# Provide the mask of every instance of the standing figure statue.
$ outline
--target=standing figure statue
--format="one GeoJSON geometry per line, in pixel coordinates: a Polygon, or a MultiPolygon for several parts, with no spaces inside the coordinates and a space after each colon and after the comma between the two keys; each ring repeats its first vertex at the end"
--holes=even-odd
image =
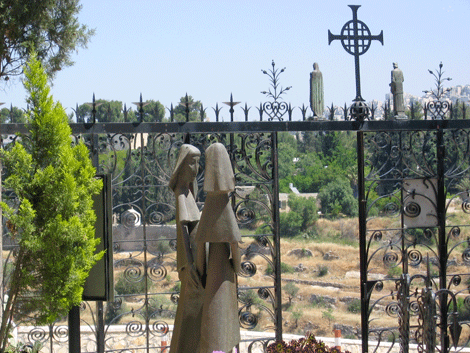
{"type": "Polygon", "coordinates": [[[237,274],[241,269],[241,258],[238,244],[241,240],[241,236],[231,204],[229,194],[235,187],[235,180],[229,156],[224,146],[220,143],[216,143],[208,147],[205,154],[205,172],[204,189],[207,195],[196,235],[198,250],[197,268],[203,279],[205,286],[201,326],[201,339],[198,353],[211,353],[215,351],[231,352],[234,347],[240,342],[240,334],[237,299],[237,274]]]}
{"type": "Polygon", "coordinates": [[[169,186],[175,193],[176,205],[177,249],[177,268],[181,286],[170,349],[170,353],[192,353],[197,352],[200,339],[200,331],[203,295],[203,289],[200,277],[197,272],[195,262],[197,254],[195,236],[200,217],[200,213],[195,200],[197,191],[196,178],[199,166],[200,152],[196,147],[188,144],[182,144],[174,171],[170,179],[169,186]]]}
{"type": "Polygon", "coordinates": [[[313,72],[310,73],[310,106],[313,112],[314,112],[314,116],[321,117],[324,111],[324,96],[323,79],[321,71],[319,69],[318,63],[313,63],[313,72]]]}
{"type": "Polygon", "coordinates": [[[394,68],[391,72],[391,81],[390,85],[391,89],[391,93],[393,94],[393,111],[395,116],[402,117],[406,116],[405,114],[404,97],[404,93],[403,86],[404,78],[403,73],[398,67],[398,63],[393,63],[394,68]]]}

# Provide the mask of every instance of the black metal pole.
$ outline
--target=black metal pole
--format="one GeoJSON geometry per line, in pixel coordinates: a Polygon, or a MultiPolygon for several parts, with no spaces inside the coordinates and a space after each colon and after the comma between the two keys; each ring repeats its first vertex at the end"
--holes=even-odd
{"type": "Polygon", "coordinates": [[[104,353],[105,349],[105,329],[104,312],[104,308],[103,301],[96,301],[97,317],[96,337],[97,343],[97,353],[104,353]]]}
{"type": "MultiPolygon", "coordinates": [[[[80,337],[80,310],[79,306],[74,306],[69,312],[68,316],[69,336],[69,353],[80,353],[80,344],[81,346],[80,337]]],[[[51,348],[52,350],[52,345],[51,348]]]]}
{"type": "Polygon", "coordinates": [[[367,252],[366,245],[367,247],[366,234],[366,203],[365,190],[364,161],[364,133],[361,131],[357,131],[357,152],[358,174],[358,194],[359,200],[358,204],[359,210],[359,235],[360,257],[361,299],[361,318],[362,340],[362,352],[368,352],[368,340],[369,332],[368,324],[369,290],[367,280],[367,252]]]}
{"type": "MultiPolygon", "coordinates": [[[[438,236],[439,242],[438,246],[439,262],[439,289],[447,289],[446,272],[447,261],[448,255],[447,251],[446,230],[445,224],[446,222],[445,207],[446,209],[445,180],[445,157],[444,134],[443,130],[438,127],[436,134],[437,150],[437,204],[438,226],[438,236]]],[[[447,301],[447,295],[444,291],[440,297],[440,318],[441,352],[447,352],[449,348],[449,337],[447,333],[447,324],[448,320],[447,316],[448,312],[447,301]]]]}
{"type": "Polygon", "coordinates": [[[275,308],[275,314],[276,320],[275,324],[276,328],[275,337],[276,335],[276,341],[282,341],[282,302],[281,279],[281,263],[280,240],[280,228],[279,221],[280,223],[279,208],[279,190],[278,167],[278,139],[277,132],[273,132],[271,135],[272,147],[273,177],[273,230],[274,236],[275,266],[275,301],[276,299],[275,308]]]}

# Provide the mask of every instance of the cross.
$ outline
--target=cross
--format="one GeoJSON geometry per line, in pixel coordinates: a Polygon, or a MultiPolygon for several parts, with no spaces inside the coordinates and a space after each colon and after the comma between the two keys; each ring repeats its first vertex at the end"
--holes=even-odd
{"type": "Polygon", "coordinates": [[[383,31],[381,31],[379,35],[372,35],[366,24],[357,19],[357,12],[360,5],[347,5],[352,9],[353,15],[353,19],[347,22],[343,27],[340,35],[333,35],[328,29],[328,35],[329,45],[334,40],[341,40],[342,46],[349,54],[354,55],[355,59],[356,87],[356,96],[355,101],[364,101],[361,96],[360,79],[359,56],[367,52],[371,44],[371,40],[378,40],[383,44],[383,31]]]}

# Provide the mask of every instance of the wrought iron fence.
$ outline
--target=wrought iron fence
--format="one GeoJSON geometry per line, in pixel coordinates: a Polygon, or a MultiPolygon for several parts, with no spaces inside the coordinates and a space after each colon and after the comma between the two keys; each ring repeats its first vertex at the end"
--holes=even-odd
{"type": "MultiPolygon", "coordinates": [[[[177,304],[179,288],[175,270],[174,197],[167,187],[179,146],[185,141],[201,149],[203,165],[205,148],[214,142],[222,142],[229,152],[237,182],[237,189],[232,196],[234,208],[240,227],[244,229],[243,262],[238,287],[240,325],[244,329],[258,331],[274,331],[276,339],[282,339],[281,255],[279,225],[279,196],[277,134],[282,131],[299,132],[356,131],[357,147],[359,203],[359,236],[362,350],[377,349],[384,340],[399,345],[401,351],[407,352],[412,341],[418,343],[420,351],[449,351],[452,344],[461,347],[467,344],[468,318],[465,313],[470,311],[470,297],[465,295],[470,279],[467,269],[470,250],[468,228],[469,188],[457,186],[463,180],[469,180],[470,120],[466,120],[466,105],[455,107],[438,99],[425,105],[423,113],[410,106],[410,119],[393,119],[385,104],[382,119],[378,119],[377,108],[356,102],[350,107],[329,108],[326,119],[315,118],[307,106],[295,108],[281,100],[283,89],[265,92],[272,100],[256,108],[240,107],[242,121],[236,121],[235,107],[239,103],[230,98],[228,122],[220,121],[222,108],[216,105],[214,122],[207,122],[206,108],[200,107],[199,121],[190,121],[189,103],[186,107],[186,122],[173,122],[172,107],[169,122],[143,122],[144,101],[137,102],[139,121],[116,123],[101,123],[96,118],[96,102],[91,102],[92,114],[88,119],[75,116],[84,123],[71,123],[74,141],[84,141],[99,172],[112,174],[114,226],[114,265],[116,294],[114,303],[84,302],[80,310],[81,322],[90,329],[88,334],[82,334],[82,350],[99,352],[162,349],[166,344],[177,304]],[[257,283],[260,267],[273,269],[269,285],[257,283]],[[391,269],[386,277],[374,273],[376,266],[391,269]],[[115,331],[118,324],[123,327],[124,335],[115,331]],[[424,120],[413,120],[421,112],[424,120]],[[377,219],[388,220],[377,224],[377,219]]],[[[68,344],[68,328],[64,319],[45,329],[37,327],[28,332],[28,340],[42,339],[50,352],[63,350],[68,344]]],[[[3,148],[8,148],[19,138],[27,138],[27,125],[12,123],[0,125],[3,148]]],[[[257,345],[265,347],[274,337],[262,334],[248,343],[249,352],[257,345]]],[[[205,194],[200,189],[197,200],[202,208],[205,194]]],[[[274,68],[268,73],[274,81],[280,72],[274,68]]],[[[196,181],[203,185],[202,167],[196,181]]],[[[4,248],[14,250],[14,245],[4,242],[4,248]]],[[[5,263],[14,260],[14,251],[5,263]]]]}

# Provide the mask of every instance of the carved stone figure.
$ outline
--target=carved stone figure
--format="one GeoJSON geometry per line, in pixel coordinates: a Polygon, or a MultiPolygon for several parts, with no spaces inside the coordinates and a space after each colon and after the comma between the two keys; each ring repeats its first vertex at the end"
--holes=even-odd
{"type": "Polygon", "coordinates": [[[394,68],[391,73],[391,81],[390,85],[391,89],[391,93],[393,94],[393,107],[394,115],[400,117],[405,116],[404,95],[403,86],[404,78],[403,73],[398,67],[398,63],[393,63],[394,68]]]}
{"type": "Polygon", "coordinates": [[[321,117],[324,111],[324,96],[323,79],[321,71],[319,69],[318,63],[313,63],[313,72],[310,73],[310,105],[313,112],[314,112],[314,116],[321,117]]]}
{"type": "Polygon", "coordinates": [[[228,154],[224,146],[218,142],[207,148],[205,156],[206,160],[204,188],[207,195],[198,228],[196,238],[198,246],[198,254],[197,267],[202,276],[205,287],[201,326],[201,339],[198,353],[211,353],[215,351],[229,352],[240,342],[240,335],[237,298],[237,278],[236,273],[240,271],[241,265],[240,251],[238,245],[241,237],[234,213],[230,202],[229,193],[235,189],[235,180],[228,154]]]}
{"type": "Polygon", "coordinates": [[[200,152],[196,147],[188,144],[182,144],[174,171],[170,179],[169,186],[175,193],[176,203],[177,249],[177,268],[179,277],[181,281],[181,286],[170,349],[170,353],[192,353],[197,352],[200,339],[200,328],[202,311],[203,289],[200,277],[196,269],[195,262],[197,251],[195,237],[200,217],[200,213],[195,201],[197,189],[196,178],[199,166],[200,152]]]}

